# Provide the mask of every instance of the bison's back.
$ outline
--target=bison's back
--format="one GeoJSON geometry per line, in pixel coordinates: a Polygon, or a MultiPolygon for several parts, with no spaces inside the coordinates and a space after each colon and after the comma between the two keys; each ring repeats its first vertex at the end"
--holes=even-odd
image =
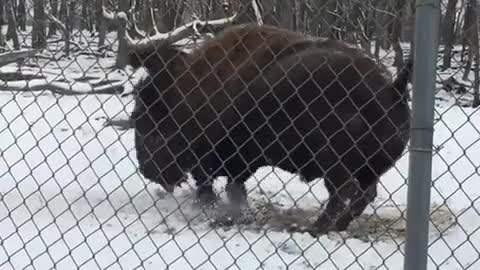
{"type": "Polygon", "coordinates": [[[238,90],[246,86],[265,69],[275,61],[283,57],[296,53],[314,46],[314,41],[302,34],[270,26],[259,26],[251,24],[244,24],[227,28],[224,32],[209,40],[195,51],[191,58],[191,70],[197,74],[197,80],[206,85],[201,89],[208,94],[214,93],[220,89],[226,91],[232,97],[236,96],[238,90]]]}
{"type": "MultiPolygon", "coordinates": [[[[375,156],[379,149],[386,151],[392,158],[374,168],[377,173],[382,174],[399,155],[398,150],[405,147],[398,141],[388,142],[396,146],[388,153],[382,143],[387,140],[384,134],[388,128],[383,120],[388,116],[384,107],[390,100],[378,101],[375,97],[380,92],[391,91],[389,79],[384,76],[385,71],[365,56],[353,56],[345,52],[328,49],[312,50],[289,56],[270,68],[263,77],[258,78],[235,102],[235,109],[230,109],[221,118],[224,125],[230,132],[230,137],[216,150],[226,158],[240,154],[245,165],[261,156],[272,165],[294,172],[300,172],[309,180],[318,177],[340,160],[353,173],[369,164],[369,158],[375,156]]],[[[388,92],[383,98],[389,99],[388,92]]]]}

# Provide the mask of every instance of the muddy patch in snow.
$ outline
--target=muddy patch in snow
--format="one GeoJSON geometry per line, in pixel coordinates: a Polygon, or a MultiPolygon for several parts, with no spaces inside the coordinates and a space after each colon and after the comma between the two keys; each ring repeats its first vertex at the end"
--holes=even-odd
{"type": "MultiPolygon", "coordinates": [[[[234,229],[234,225],[239,229],[260,232],[264,230],[283,232],[296,232],[298,228],[302,228],[307,227],[314,222],[322,211],[321,207],[311,208],[308,209],[285,207],[280,204],[261,199],[250,202],[249,208],[244,210],[239,218],[233,221],[225,216],[225,210],[221,208],[211,213],[210,224],[213,228],[234,229]]],[[[404,239],[406,235],[406,216],[405,205],[384,205],[380,206],[373,206],[374,210],[363,214],[352,222],[346,231],[340,233],[343,237],[359,239],[363,241],[386,241],[394,239],[404,239]]],[[[445,235],[451,227],[455,226],[455,215],[445,206],[432,205],[430,212],[431,233],[445,235]]]]}

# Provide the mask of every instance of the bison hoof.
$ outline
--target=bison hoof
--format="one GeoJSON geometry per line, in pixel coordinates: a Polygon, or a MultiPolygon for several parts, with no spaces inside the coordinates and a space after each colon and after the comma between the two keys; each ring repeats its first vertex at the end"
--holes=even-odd
{"type": "Polygon", "coordinates": [[[229,203],[227,211],[228,211],[228,215],[233,219],[237,219],[242,216],[243,211],[248,209],[248,203],[246,202],[242,202],[244,203],[229,203]]]}
{"type": "Polygon", "coordinates": [[[335,222],[335,220],[331,219],[328,215],[324,214],[318,218],[318,219],[311,227],[307,229],[307,232],[311,234],[314,237],[333,231],[337,232],[344,231],[346,230],[349,224],[350,223],[345,220],[341,219],[335,222]]]}
{"type": "Polygon", "coordinates": [[[328,230],[324,228],[322,228],[316,225],[308,226],[298,226],[295,224],[291,226],[290,226],[287,231],[290,233],[307,233],[311,235],[313,237],[318,237],[324,234],[328,233],[328,230]]]}
{"type": "Polygon", "coordinates": [[[202,207],[210,208],[215,207],[219,199],[217,195],[212,191],[213,192],[206,192],[198,193],[195,202],[195,204],[202,207]]]}
{"type": "Polygon", "coordinates": [[[345,215],[336,221],[335,227],[336,231],[346,231],[353,219],[354,218],[350,215],[347,214],[345,215]]]}

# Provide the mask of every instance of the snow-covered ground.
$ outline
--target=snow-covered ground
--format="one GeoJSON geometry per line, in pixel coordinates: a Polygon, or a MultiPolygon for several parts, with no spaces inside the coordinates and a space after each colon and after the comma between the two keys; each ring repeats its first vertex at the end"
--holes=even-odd
{"type": "MultiPolygon", "coordinates": [[[[131,98],[118,95],[57,95],[48,91],[24,92],[0,91],[0,269],[257,269],[365,269],[402,269],[405,236],[406,180],[408,173],[408,152],[382,179],[377,199],[348,231],[313,238],[308,234],[285,232],[289,224],[311,222],[319,213],[327,194],[320,179],[306,186],[294,175],[273,168],[261,168],[247,184],[252,212],[245,215],[252,222],[229,227],[216,224],[204,213],[193,205],[194,191],[188,184],[176,190],[173,195],[165,193],[160,187],[143,179],[137,171],[132,130],[104,124],[109,120],[126,119],[133,106],[131,98]]],[[[440,91],[436,109],[435,144],[430,234],[429,269],[479,269],[480,223],[480,175],[480,111],[456,105],[453,94],[440,91]]],[[[110,58],[100,59],[85,56],[69,59],[64,58],[58,63],[43,60],[46,69],[66,69],[66,80],[71,81],[86,74],[98,77],[114,61],[110,58]]],[[[216,187],[223,197],[225,179],[218,179],[216,187]]],[[[125,81],[127,75],[121,72],[113,72],[108,75],[125,81]]]]}

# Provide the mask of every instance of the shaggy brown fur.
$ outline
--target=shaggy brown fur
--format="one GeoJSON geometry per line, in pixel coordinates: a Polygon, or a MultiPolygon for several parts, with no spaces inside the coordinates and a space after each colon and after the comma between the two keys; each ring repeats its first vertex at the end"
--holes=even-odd
{"type": "MultiPolygon", "coordinates": [[[[204,107],[200,115],[206,119],[200,125],[206,125],[218,114],[230,105],[232,99],[264,69],[269,65],[282,57],[292,54],[316,45],[315,41],[297,33],[269,26],[259,27],[253,24],[246,24],[227,28],[224,32],[207,41],[190,55],[184,53],[172,46],[157,47],[153,46],[142,48],[131,53],[129,62],[135,68],[142,66],[147,68],[150,75],[137,86],[137,102],[132,116],[137,130],[136,135],[137,155],[141,171],[146,178],[163,183],[160,179],[160,171],[169,172],[176,177],[168,177],[170,183],[176,183],[181,174],[177,169],[164,170],[157,166],[161,155],[164,159],[166,154],[158,149],[165,141],[165,136],[169,137],[179,130],[178,126],[191,117],[210,99],[210,104],[215,104],[214,109],[209,116],[205,116],[208,107],[204,107]],[[188,105],[178,104],[184,98],[188,100],[188,105]],[[171,112],[177,115],[172,118],[171,112]]],[[[184,161],[179,167],[185,168],[192,160],[189,153],[184,153],[181,157],[177,158],[177,162],[184,161]]],[[[165,188],[172,189],[171,184],[165,188]]],[[[174,160],[172,155],[168,160],[174,160]]],[[[203,191],[199,188],[199,195],[203,191]]],[[[204,190],[209,190],[208,185],[204,190]]]]}
{"type": "Polygon", "coordinates": [[[197,195],[204,201],[215,201],[215,196],[210,183],[218,176],[228,176],[227,192],[229,199],[238,205],[245,203],[246,197],[244,183],[259,167],[270,165],[300,174],[306,182],[319,178],[325,178],[330,197],[326,210],[310,230],[316,234],[331,228],[343,231],[355,216],[359,215],[376,196],[376,185],[380,176],[390,168],[401,155],[408,140],[409,113],[406,90],[411,64],[392,83],[384,68],[376,64],[359,50],[339,41],[313,40],[296,33],[268,26],[243,25],[230,28],[205,44],[190,55],[180,52],[173,47],[149,48],[131,55],[131,63],[135,68],[143,64],[149,70],[150,76],[138,85],[136,104],[132,117],[135,122],[137,156],[143,176],[161,184],[170,191],[183,180],[184,173],[190,171],[198,185],[197,195]]]}

